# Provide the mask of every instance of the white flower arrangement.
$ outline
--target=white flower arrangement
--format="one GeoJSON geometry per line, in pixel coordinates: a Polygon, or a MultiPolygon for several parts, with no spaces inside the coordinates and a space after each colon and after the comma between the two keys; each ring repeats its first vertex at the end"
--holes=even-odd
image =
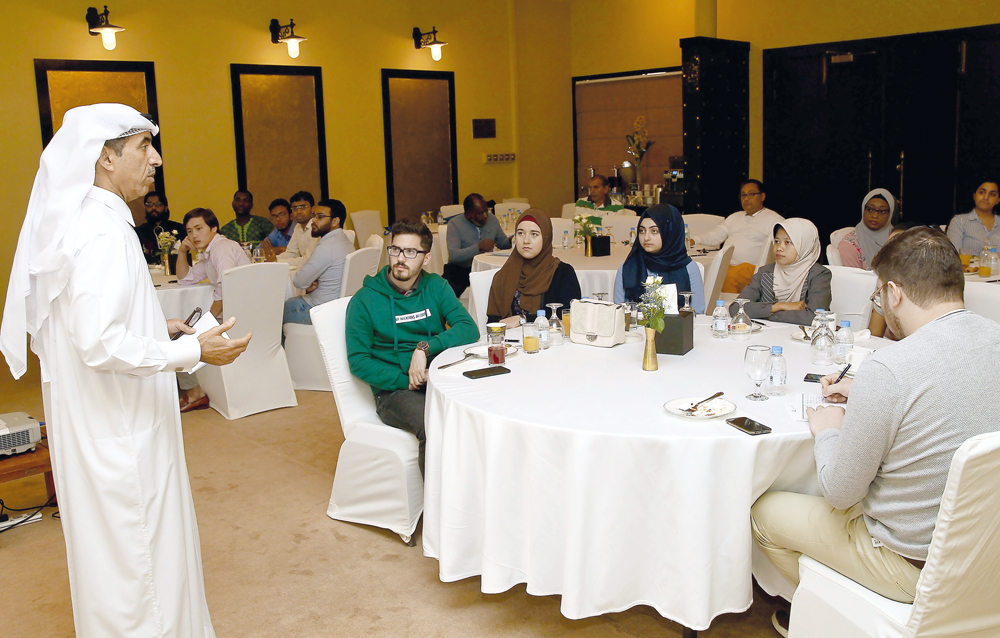
{"type": "Polygon", "coordinates": [[[162,231],[157,234],[156,238],[161,258],[170,254],[178,239],[176,230],[170,231],[162,231]]]}
{"type": "Polygon", "coordinates": [[[574,231],[574,236],[593,236],[595,227],[600,226],[603,222],[603,218],[596,216],[581,214],[579,214],[572,218],[575,225],[579,226],[579,229],[574,231]]]}
{"type": "Polygon", "coordinates": [[[670,286],[662,285],[662,277],[649,275],[643,283],[644,290],[637,305],[642,316],[637,323],[653,329],[657,332],[662,332],[665,326],[664,315],[670,292],[675,289],[670,286]]]}

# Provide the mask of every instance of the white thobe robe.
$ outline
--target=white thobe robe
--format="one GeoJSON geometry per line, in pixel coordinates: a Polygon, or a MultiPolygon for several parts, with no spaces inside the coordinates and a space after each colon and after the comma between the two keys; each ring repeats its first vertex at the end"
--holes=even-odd
{"type": "Polygon", "coordinates": [[[168,341],[167,327],[133,225],[131,212],[121,198],[94,186],[83,203],[81,215],[64,237],[73,259],[68,285],[52,303],[51,314],[31,344],[42,364],[43,393],[53,469],[66,545],[76,633],[80,638],[214,637],[205,597],[198,531],[185,459],[174,371],[191,368],[201,355],[197,340],[168,341]]]}

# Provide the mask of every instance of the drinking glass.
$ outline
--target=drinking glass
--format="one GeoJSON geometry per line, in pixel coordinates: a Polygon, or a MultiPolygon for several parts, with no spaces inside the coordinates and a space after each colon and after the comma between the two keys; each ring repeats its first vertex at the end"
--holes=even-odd
{"type": "Polygon", "coordinates": [[[746,396],[747,399],[754,401],[764,401],[769,398],[760,392],[760,386],[767,377],[769,371],[770,355],[770,347],[763,345],[752,345],[747,347],[744,362],[744,367],[745,371],[750,378],[756,385],[756,389],[754,393],[746,396]]]}
{"type": "Polygon", "coordinates": [[[603,292],[596,292],[591,294],[595,297],[600,301],[604,301],[608,294],[609,293],[603,292]]]}
{"type": "Polygon", "coordinates": [[[631,245],[635,243],[636,237],[636,230],[633,226],[633,228],[630,228],[629,239],[629,244],[631,245]]]}
{"type": "Polygon", "coordinates": [[[744,310],[744,304],[748,302],[748,299],[739,298],[734,301],[739,304],[739,309],[737,314],[731,321],[729,325],[729,335],[732,339],[745,341],[750,339],[753,325],[751,320],[744,310]]]}
{"type": "Polygon", "coordinates": [[[549,303],[545,305],[550,309],[549,317],[550,329],[550,346],[556,346],[563,345],[564,341],[563,325],[559,318],[558,310],[563,305],[559,303],[549,303]]]}
{"type": "Polygon", "coordinates": [[[694,309],[690,304],[690,300],[693,295],[693,292],[680,292],[679,294],[684,297],[684,305],[679,310],[679,312],[689,312],[694,314],[694,309]]]}

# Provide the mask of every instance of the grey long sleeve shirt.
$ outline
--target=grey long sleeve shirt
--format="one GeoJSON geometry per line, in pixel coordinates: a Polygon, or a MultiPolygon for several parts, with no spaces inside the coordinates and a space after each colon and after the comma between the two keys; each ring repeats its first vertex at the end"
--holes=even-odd
{"type": "Polygon", "coordinates": [[[314,281],[319,281],[318,287],[305,297],[311,306],[319,305],[339,298],[341,289],[342,278],[346,256],[355,249],[343,230],[338,228],[329,232],[321,238],[307,261],[294,275],[292,283],[296,288],[305,289],[314,281]]]}
{"type": "Polygon", "coordinates": [[[1000,384],[1000,324],[964,310],[942,315],[899,342],[880,349],[862,363],[853,382],[842,430],[825,429],[816,438],[814,452],[821,491],[832,506],[843,510],[861,501],[869,533],[890,549],[909,558],[925,560],[954,452],[964,441],[976,435],[1000,430],[1000,384]]]}
{"type": "Polygon", "coordinates": [[[449,258],[449,262],[465,268],[471,269],[472,261],[476,255],[481,254],[477,244],[483,239],[493,239],[499,249],[511,249],[511,243],[494,214],[490,213],[482,227],[476,226],[463,215],[457,215],[448,220],[447,239],[449,258]]]}

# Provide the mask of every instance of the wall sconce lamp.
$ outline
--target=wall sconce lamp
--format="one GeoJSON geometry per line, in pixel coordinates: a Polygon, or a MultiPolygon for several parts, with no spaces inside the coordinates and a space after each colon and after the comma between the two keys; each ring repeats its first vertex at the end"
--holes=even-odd
{"type": "Polygon", "coordinates": [[[433,61],[441,61],[441,47],[448,44],[447,42],[438,41],[436,27],[432,27],[432,32],[422,33],[419,27],[414,27],[413,34],[414,45],[416,49],[426,48],[430,48],[433,61]]]}
{"type": "Polygon", "coordinates": [[[105,4],[103,13],[98,13],[95,7],[89,7],[86,16],[90,35],[95,36],[100,35],[105,49],[109,51],[116,49],[116,38],[115,33],[124,31],[124,28],[109,23],[109,11],[105,4]]]}
{"type": "Polygon", "coordinates": [[[307,40],[307,38],[295,35],[294,30],[294,20],[290,20],[290,24],[282,26],[277,19],[271,19],[269,27],[271,35],[271,40],[273,44],[286,43],[288,50],[288,55],[294,59],[299,57],[299,43],[307,40]]]}

